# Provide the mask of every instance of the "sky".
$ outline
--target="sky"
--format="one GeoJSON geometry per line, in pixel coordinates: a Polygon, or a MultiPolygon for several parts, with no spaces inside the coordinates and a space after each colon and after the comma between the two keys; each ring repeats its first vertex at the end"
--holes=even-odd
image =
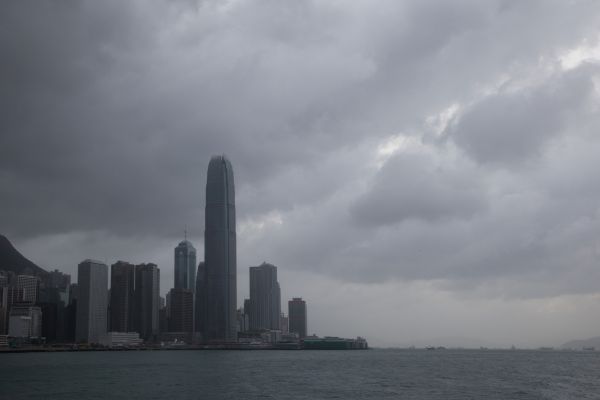
{"type": "Polygon", "coordinates": [[[267,261],[277,266],[285,311],[287,299],[300,296],[307,300],[309,334],[365,337],[375,346],[443,345],[466,346],[556,346],[572,339],[600,336],[600,112],[600,3],[593,1],[535,0],[527,1],[266,0],[36,1],[2,1],[0,13],[0,229],[23,254],[42,267],[70,273],[75,282],[77,264],[87,257],[104,261],[154,262],[160,267],[162,295],[173,286],[173,251],[186,231],[202,260],[206,171],[211,155],[226,154],[234,168],[237,206],[238,304],[249,295],[248,267],[267,261]]]}

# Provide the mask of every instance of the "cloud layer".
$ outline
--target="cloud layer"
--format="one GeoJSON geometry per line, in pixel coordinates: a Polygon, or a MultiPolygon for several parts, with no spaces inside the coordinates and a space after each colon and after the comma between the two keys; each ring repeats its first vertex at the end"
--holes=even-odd
{"type": "MultiPolygon", "coordinates": [[[[532,321],[528,344],[543,332],[534,325],[548,316],[537,308],[544,301],[579,305],[582,310],[598,309],[600,193],[597,156],[600,152],[598,38],[600,6],[592,2],[535,1],[507,2],[354,1],[158,1],[149,2],[7,1],[0,6],[0,230],[42,266],[71,271],[82,258],[157,262],[161,268],[163,293],[172,285],[172,251],[186,226],[202,255],[205,171],[212,154],[226,153],[233,162],[236,180],[241,301],[246,292],[245,267],[269,260],[281,268],[284,295],[311,295],[317,330],[340,335],[326,317],[358,295],[366,301],[355,306],[379,324],[389,321],[392,310],[371,311],[377,301],[393,304],[407,298],[393,291],[405,289],[420,299],[425,292],[450,304],[444,312],[473,327],[477,322],[466,311],[483,301],[499,310],[506,325],[532,321]],[[528,317],[511,314],[526,308],[528,317]]],[[[443,327],[433,323],[405,332],[398,343],[443,327]]],[[[440,308],[429,303],[403,312],[407,318],[440,308]]],[[[556,316],[556,323],[578,320],[566,304],[556,316]]],[[[600,325],[587,326],[568,335],[594,336],[600,325]]],[[[489,332],[451,330],[453,335],[493,335],[489,332]]],[[[339,321],[344,330],[362,330],[362,324],[339,321]]],[[[392,333],[379,336],[380,343],[394,343],[392,333]]],[[[517,333],[507,332],[505,342],[516,342],[517,333]]],[[[557,335],[543,340],[572,339],[557,335]]]]}

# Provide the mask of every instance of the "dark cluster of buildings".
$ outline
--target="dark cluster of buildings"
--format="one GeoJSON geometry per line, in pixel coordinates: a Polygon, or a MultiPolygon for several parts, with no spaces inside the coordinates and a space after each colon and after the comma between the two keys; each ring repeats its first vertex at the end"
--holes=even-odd
{"type": "Polygon", "coordinates": [[[77,285],[71,284],[70,276],[56,270],[50,272],[43,280],[36,276],[28,275],[19,275],[5,271],[0,271],[0,346],[7,345],[9,336],[16,341],[39,341],[43,338],[48,341],[75,342],[75,307],[70,299],[74,299],[77,285]]]}
{"type": "Polygon", "coordinates": [[[261,343],[298,343],[307,337],[307,311],[305,301],[300,298],[289,299],[287,316],[281,309],[281,295],[276,266],[264,262],[258,266],[250,267],[250,297],[244,300],[242,309],[237,307],[236,223],[234,179],[231,163],[223,156],[214,156],[209,163],[206,190],[204,261],[197,263],[195,248],[187,239],[178,244],[174,252],[174,287],[168,293],[165,299],[160,296],[160,271],[156,264],[133,264],[122,260],[110,265],[110,290],[108,266],[104,263],[88,259],[78,264],[77,283],[71,283],[70,276],[55,270],[44,278],[0,272],[0,345],[6,345],[7,341],[20,342],[71,343],[110,346],[131,346],[146,343],[194,344],[261,343]]]}

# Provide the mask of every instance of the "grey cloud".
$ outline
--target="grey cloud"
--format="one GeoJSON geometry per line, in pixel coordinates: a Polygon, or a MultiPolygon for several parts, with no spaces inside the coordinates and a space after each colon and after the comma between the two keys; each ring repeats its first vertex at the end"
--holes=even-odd
{"type": "Polygon", "coordinates": [[[569,119],[577,119],[587,104],[593,91],[593,77],[598,71],[596,67],[585,66],[572,71],[567,72],[558,77],[552,77],[539,86],[508,91],[489,96],[469,108],[447,130],[446,135],[478,162],[508,165],[521,163],[541,154],[545,144],[559,134],[563,130],[569,119]]]}
{"type": "Polygon", "coordinates": [[[484,188],[475,171],[466,169],[462,170],[454,166],[436,165],[436,160],[424,154],[411,154],[401,153],[388,160],[374,179],[373,187],[360,197],[352,209],[353,216],[360,225],[391,225],[409,219],[432,221],[450,218],[468,218],[485,208],[486,202],[484,188]]]}
{"type": "MultiPolygon", "coordinates": [[[[496,156],[511,157],[510,142],[501,142],[494,153],[475,134],[482,114],[496,121],[495,127],[506,123],[499,115],[511,113],[518,126],[526,124],[523,108],[546,113],[546,122],[531,130],[551,132],[550,138],[533,134],[513,152],[525,163],[533,153],[544,161],[549,148],[565,134],[577,136],[571,114],[591,122],[590,114],[575,114],[588,100],[588,75],[582,68],[562,77],[556,75],[531,92],[504,93],[477,104],[456,124],[470,129],[449,131],[447,143],[429,142],[427,156],[396,155],[375,175],[371,167],[377,146],[388,135],[399,133],[421,135],[422,121],[455,103],[468,104],[480,98],[482,91],[507,75],[517,80],[535,72],[541,60],[551,59],[595,33],[600,13],[594,3],[534,2],[461,2],[450,5],[437,2],[311,2],[213,2],[80,2],[19,2],[2,3],[0,15],[0,48],[3,57],[0,99],[4,111],[0,124],[0,221],[3,234],[32,242],[55,236],[101,232],[121,243],[156,240],[157,246],[177,240],[184,225],[202,240],[205,168],[212,153],[226,153],[234,164],[240,223],[260,222],[275,212],[283,221],[240,239],[240,265],[255,264],[268,257],[292,268],[310,270],[348,280],[424,279],[473,280],[470,286],[501,276],[515,276],[526,267],[539,271],[555,255],[541,239],[521,249],[508,221],[519,227],[525,237],[541,237],[552,226],[558,206],[547,199],[566,192],[562,183],[536,188],[536,208],[513,219],[513,211],[499,206],[510,194],[524,191],[511,173],[479,168],[467,159],[446,155],[454,142],[479,161],[496,156]]],[[[537,172],[522,185],[544,182],[560,166],[537,162],[537,172]]],[[[585,208],[589,212],[597,191],[590,189],[585,208]]],[[[569,242],[564,254],[572,254],[580,248],[569,242]]],[[[548,269],[561,271],[558,260],[548,269]]]]}

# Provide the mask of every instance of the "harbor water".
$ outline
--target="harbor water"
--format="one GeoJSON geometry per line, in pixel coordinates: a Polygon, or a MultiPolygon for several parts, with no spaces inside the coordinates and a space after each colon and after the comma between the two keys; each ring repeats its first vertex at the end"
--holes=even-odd
{"type": "Polygon", "coordinates": [[[359,351],[151,351],[0,354],[0,399],[286,399],[565,399],[600,399],[600,352],[480,350],[393,350],[375,349],[359,351]]]}

